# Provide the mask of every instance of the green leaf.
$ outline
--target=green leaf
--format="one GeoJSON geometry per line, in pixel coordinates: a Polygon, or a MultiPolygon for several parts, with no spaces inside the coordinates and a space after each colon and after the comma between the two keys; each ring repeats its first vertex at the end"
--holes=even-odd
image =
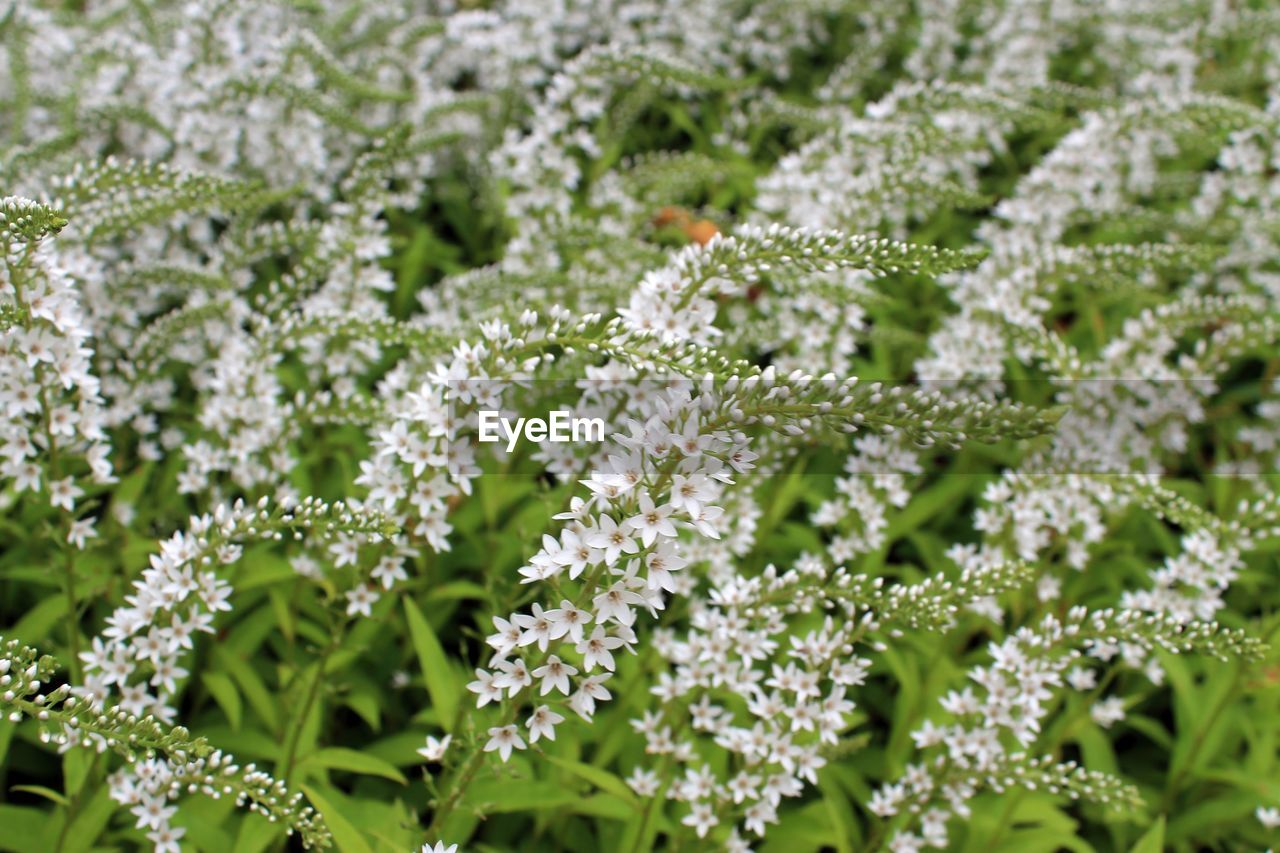
{"type": "Polygon", "coordinates": [[[473,582],[460,580],[451,582],[435,588],[428,592],[426,598],[429,600],[470,599],[484,600],[488,598],[489,593],[481,586],[473,582]]]}
{"type": "Polygon", "coordinates": [[[286,591],[277,585],[268,589],[268,597],[276,617],[276,621],[286,640],[291,643],[295,640],[297,630],[295,613],[286,591]]]}
{"type": "Polygon", "coordinates": [[[95,761],[95,756],[87,750],[68,750],[63,756],[63,790],[66,796],[72,798],[77,796],[87,780],[91,767],[95,761]]]}
{"type": "Polygon", "coordinates": [[[1189,842],[1202,834],[1213,832],[1216,828],[1232,825],[1245,820],[1253,820],[1252,815],[1257,803],[1257,795],[1251,791],[1232,790],[1216,798],[1199,800],[1177,812],[1168,823],[1166,837],[1169,847],[1189,842]]]}
{"type": "Polygon", "coordinates": [[[28,610],[13,628],[5,632],[7,636],[22,639],[26,643],[39,644],[51,635],[52,629],[62,621],[66,613],[67,599],[63,596],[52,596],[44,599],[28,610]]]}
{"type": "Polygon", "coordinates": [[[355,750],[339,747],[327,747],[310,754],[300,762],[299,766],[341,770],[366,775],[380,776],[402,784],[407,784],[407,780],[403,774],[387,761],[355,750]]]}
{"type": "Polygon", "coordinates": [[[258,546],[247,550],[241,562],[240,574],[237,579],[237,590],[245,590],[278,584],[286,584],[297,580],[299,576],[289,563],[279,555],[272,552],[268,547],[258,546]]]}
{"type": "Polygon", "coordinates": [[[374,732],[381,731],[381,705],[378,695],[370,692],[352,692],[342,698],[342,703],[357,713],[374,732]]]}
{"type": "Polygon", "coordinates": [[[350,821],[336,809],[334,805],[313,786],[301,785],[302,790],[323,818],[334,839],[336,846],[341,853],[374,853],[362,835],[350,821]]]}
{"type": "Polygon", "coordinates": [[[493,814],[555,809],[571,806],[583,799],[580,795],[551,785],[537,784],[531,779],[517,779],[503,778],[490,781],[473,783],[466,797],[467,801],[475,806],[484,814],[493,814]]]}
{"type": "Polygon", "coordinates": [[[0,826],[4,827],[0,835],[0,850],[13,851],[17,853],[39,853],[43,849],[39,840],[49,817],[45,812],[35,808],[5,804],[0,804],[0,826]]]}
{"type": "Polygon", "coordinates": [[[460,698],[460,686],[441,645],[433,630],[416,605],[410,599],[404,598],[404,608],[414,647],[423,675],[427,690],[438,712],[441,725],[446,731],[453,732],[456,717],[456,711],[460,698]]]}
{"type": "Polygon", "coordinates": [[[284,837],[284,827],[277,823],[270,822],[260,814],[250,813],[243,819],[232,853],[260,853],[268,848],[278,839],[284,837]]]}
{"type": "Polygon", "coordinates": [[[242,720],[243,705],[240,694],[232,680],[225,673],[218,671],[208,671],[201,676],[203,683],[225,714],[230,728],[235,731],[240,729],[242,720]]]}
{"type": "Polygon", "coordinates": [[[10,791],[30,793],[49,800],[64,807],[69,807],[69,801],[63,794],[59,792],[44,786],[36,785],[21,784],[10,787],[10,791]]]}
{"type": "Polygon", "coordinates": [[[362,751],[366,754],[375,756],[397,767],[408,767],[423,764],[423,759],[415,751],[425,743],[425,733],[416,731],[402,731],[378,740],[362,747],[362,751]]]}
{"type": "Polygon", "coordinates": [[[229,750],[239,759],[246,760],[265,761],[274,763],[281,759],[281,743],[277,737],[253,726],[242,727],[238,732],[225,725],[212,724],[201,728],[201,733],[222,748],[229,750]]]}
{"type": "Polygon", "coordinates": [[[214,646],[214,656],[218,664],[230,674],[259,718],[274,731],[279,731],[280,725],[276,702],[259,676],[246,661],[221,646],[214,646]]]}
{"type": "Polygon", "coordinates": [[[102,784],[84,806],[79,808],[68,828],[61,849],[66,853],[73,851],[87,851],[93,848],[98,838],[102,835],[117,807],[115,801],[110,798],[108,788],[102,784]]]}
{"type": "Polygon", "coordinates": [[[1055,853],[1066,850],[1075,853],[1093,853],[1093,848],[1081,839],[1069,835],[1065,836],[1058,830],[1042,828],[1015,831],[999,846],[992,853],[1055,853]]]}
{"type": "Polygon", "coordinates": [[[0,719],[0,765],[5,762],[12,739],[17,727],[15,723],[10,722],[7,718],[0,719]]]}
{"type": "Polygon", "coordinates": [[[843,794],[839,785],[831,773],[819,773],[819,789],[822,794],[822,800],[832,824],[837,830],[834,841],[837,849],[841,853],[851,853],[856,849],[853,842],[860,841],[860,833],[856,818],[848,800],[843,794]]]}
{"type": "Polygon", "coordinates": [[[1130,853],[1160,853],[1164,848],[1165,824],[1165,818],[1162,814],[1156,821],[1131,848],[1130,853]]]}
{"type": "MultiPolygon", "coordinates": [[[[190,798],[183,803],[181,822],[188,829],[183,839],[184,846],[190,843],[202,851],[232,850],[235,844],[227,830],[229,821],[217,822],[192,807],[201,798],[190,798]]],[[[203,802],[212,802],[207,799],[203,802]]]]}
{"type": "Polygon", "coordinates": [[[612,794],[603,793],[585,797],[575,797],[566,807],[568,811],[575,814],[586,815],[617,821],[627,821],[636,812],[636,805],[634,799],[622,800],[612,794]]]}
{"type": "Polygon", "coordinates": [[[636,804],[636,797],[629,787],[617,776],[601,768],[568,759],[547,755],[545,760],[591,783],[602,791],[612,794],[629,803],[636,804]]]}

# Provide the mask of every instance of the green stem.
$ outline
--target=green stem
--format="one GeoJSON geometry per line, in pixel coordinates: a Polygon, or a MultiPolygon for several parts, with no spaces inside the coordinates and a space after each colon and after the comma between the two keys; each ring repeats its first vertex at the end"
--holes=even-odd
{"type": "Polygon", "coordinates": [[[73,683],[83,684],[82,663],[80,656],[79,624],[79,606],[75,591],[74,554],[68,547],[66,555],[64,578],[64,587],[67,600],[67,623],[68,641],[70,652],[70,660],[68,666],[73,683]]]}
{"type": "Polygon", "coordinates": [[[666,794],[667,786],[665,782],[670,774],[672,760],[670,755],[666,755],[662,759],[659,778],[665,781],[662,787],[651,797],[647,797],[641,816],[641,820],[633,843],[630,849],[630,853],[638,853],[642,850],[650,819],[654,811],[655,804],[666,794]]]}
{"type": "MultiPolygon", "coordinates": [[[[83,780],[81,786],[68,802],[66,819],[60,829],[55,848],[56,853],[62,853],[67,840],[67,833],[80,806],[83,799],[84,786],[87,782],[83,780]]],[[[96,767],[99,759],[99,754],[95,752],[92,756],[87,774],[91,774],[96,767]]]]}
{"type": "MultiPolygon", "coordinates": [[[[75,591],[74,554],[73,548],[64,535],[62,545],[65,555],[63,586],[67,601],[67,617],[66,622],[70,655],[69,670],[76,683],[83,683],[78,627],[79,607],[75,591]]],[[[58,441],[52,430],[49,404],[46,389],[42,386],[39,393],[42,416],[42,424],[49,455],[49,467],[45,474],[47,479],[46,488],[51,488],[52,482],[60,478],[61,470],[58,441]]],[[[72,518],[68,523],[67,533],[70,533],[72,518]]]]}
{"type": "Polygon", "coordinates": [[[297,760],[297,752],[300,742],[302,730],[318,698],[320,685],[324,677],[325,667],[329,657],[340,645],[345,632],[345,624],[334,633],[330,642],[317,661],[315,673],[308,686],[307,693],[298,715],[286,733],[286,746],[281,763],[284,768],[282,780],[286,787],[290,785],[297,760]]]}
{"type": "Polygon", "coordinates": [[[1196,732],[1186,758],[1178,771],[1171,776],[1161,800],[1160,813],[1168,814],[1173,805],[1174,799],[1181,788],[1182,783],[1191,769],[1212,728],[1221,714],[1235,697],[1239,687],[1243,668],[1236,662],[1231,683],[1215,704],[1203,723],[1196,732]]]}
{"type": "MultiPolygon", "coordinates": [[[[484,753],[481,744],[481,738],[477,737],[446,799],[436,808],[427,831],[428,838],[435,838],[439,840],[439,833],[446,818],[450,815],[473,780],[483,762],[484,753]]],[[[518,702],[512,702],[500,725],[512,725],[518,713],[518,702]]]]}

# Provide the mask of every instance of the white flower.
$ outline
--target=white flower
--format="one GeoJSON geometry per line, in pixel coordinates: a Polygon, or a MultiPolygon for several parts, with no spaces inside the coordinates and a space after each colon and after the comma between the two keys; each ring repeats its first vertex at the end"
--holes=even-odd
{"type": "Polygon", "coordinates": [[[360,543],[355,537],[343,534],[338,540],[329,547],[329,551],[333,555],[335,568],[340,568],[346,565],[354,565],[358,562],[360,543]]]}
{"type": "Polygon", "coordinates": [[[586,671],[590,671],[598,665],[612,672],[615,670],[615,662],[611,651],[625,644],[622,639],[607,634],[603,626],[597,625],[590,636],[577,644],[575,650],[584,657],[583,664],[586,671]]]}
{"type": "Polygon", "coordinates": [[[371,606],[377,602],[380,596],[370,584],[360,584],[344,594],[348,601],[346,612],[348,616],[361,615],[367,617],[372,615],[371,606]]]}
{"type": "Polygon", "coordinates": [[[1258,821],[1267,829],[1273,829],[1280,828],[1280,808],[1272,807],[1258,807],[1255,812],[1258,821]]]}
{"type": "Polygon", "coordinates": [[[164,796],[148,796],[130,810],[137,818],[137,827],[161,830],[168,826],[169,820],[173,817],[177,810],[176,806],[167,805],[164,796]]]}
{"type": "Polygon", "coordinates": [[[607,701],[612,698],[610,692],[603,686],[603,682],[612,676],[609,674],[601,674],[582,679],[579,683],[579,690],[570,697],[570,707],[583,718],[589,721],[596,708],[596,701],[607,701]]]}
{"type": "Polygon", "coordinates": [[[533,671],[532,676],[541,679],[540,695],[545,695],[553,689],[557,689],[567,696],[570,692],[570,685],[569,676],[577,674],[579,670],[571,665],[564,662],[555,654],[549,656],[547,662],[533,671]]]}
{"type": "Polygon", "coordinates": [[[900,832],[893,836],[888,845],[889,850],[893,853],[920,853],[923,849],[924,840],[921,838],[910,833],[900,832]]]}
{"type": "Polygon", "coordinates": [[[686,419],[682,432],[670,434],[668,438],[669,442],[687,456],[698,456],[711,444],[712,435],[705,435],[700,433],[699,425],[695,416],[691,415],[686,419]]]}
{"type": "Polygon", "coordinates": [[[903,798],[902,786],[895,784],[889,784],[882,787],[873,792],[867,803],[867,809],[879,817],[886,818],[894,816],[898,811],[903,798]]]}
{"type": "Polygon", "coordinates": [[[744,825],[747,830],[754,832],[763,838],[767,824],[777,822],[776,810],[772,802],[765,800],[760,800],[748,807],[744,813],[744,825]]]}
{"type": "Polygon", "coordinates": [[[477,694],[477,707],[483,707],[491,701],[500,701],[502,697],[501,686],[495,683],[495,676],[486,670],[475,669],[476,679],[466,685],[468,690],[477,694]]]}
{"type": "Polygon", "coordinates": [[[555,741],[554,727],[564,720],[563,716],[556,713],[546,705],[539,705],[528,719],[527,724],[530,734],[530,742],[536,742],[542,737],[555,741]]]}
{"type": "Polygon", "coordinates": [[[645,562],[648,569],[647,582],[649,589],[663,589],[669,592],[673,592],[677,589],[671,572],[684,568],[688,564],[685,560],[676,555],[674,543],[665,541],[660,543],[655,550],[646,555],[645,562]]]}
{"type": "Polygon", "coordinates": [[[760,778],[742,771],[730,779],[726,787],[735,804],[740,804],[746,799],[759,799],[759,793],[757,789],[760,782],[760,778]]]}
{"type": "Polygon", "coordinates": [[[653,796],[658,790],[660,786],[660,780],[655,772],[637,767],[633,772],[631,776],[626,779],[627,783],[638,796],[645,797],[653,796]]]}
{"type": "Polygon", "coordinates": [[[536,643],[540,651],[546,651],[549,641],[553,638],[553,634],[560,626],[547,618],[540,604],[535,602],[532,606],[532,614],[520,614],[514,615],[512,621],[523,630],[519,644],[521,647],[536,643]]]}
{"type": "Polygon", "coordinates": [[[692,519],[694,526],[700,534],[706,537],[717,540],[722,537],[716,524],[724,514],[723,508],[716,506],[702,506],[697,515],[692,519]]]}
{"type": "Polygon", "coordinates": [[[1096,671],[1085,667],[1074,667],[1067,672],[1066,679],[1069,685],[1074,689],[1081,692],[1087,691],[1095,687],[1097,682],[1096,671]]]}
{"type": "Polygon", "coordinates": [[[587,567],[601,561],[602,554],[571,530],[566,529],[562,535],[562,545],[552,558],[558,565],[567,568],[571,579],[577,579],[587,567]]]}
{"type": "Polygon", "coordinates": [[[74,478],[68,477],[61,480],[50,482],[49,487],[50,501],[53,506],[70,512],[74,510],[75,500],[84,494],[83,490],[75,485],[74,478]]]}
{"type": "Polygon", "coordinates": [[[641,493],[639,499],[639,513],[627,519],[625,523],[631,529],[639,533],[645,547],[649,547],[659,535],[674,538],[677,534],[676,528],[669,517],[673,511],[670,505],[656,506],[648,493],[641,493]]]}
{"type": "Polygon", "coordinates": [[[486,641],[495,651],[498,658],[505,657],[519,645],[523,633],[519,626],[501,617],[494,616],[492,621],[498,632],[487,637],[486,641]]]}
{"type": "Polygon", "coordinates": [[[69,527],[66,541],[78,549],[84,549],[87,539],[96,538],[98,534],[94,528],[94,519],[90,518],[74,520],[69,527]]]}
{"type": "Polygon", "coordinates": [[[583,521],[591,506],[590,501],[584,501],[580,496],[573,496],[570,500],[570,509],[564,512],[558,513],[552,516],[553,519],[558,520],[583,521]]]}
{"type": "Polygon", "coordinates": [[[186,669],[179,666],[171,659],[164,659],[155,665],[155,670],[149,682],[153,685],[162,686],[166,693],[173,694],[176,690],[176,681],[186,677],[189,673],[186,669]]]}
{"type": "Polygon", "coordinates": [[[504,726],[488,728],[489,739],[484,748],[484,752],[498,751],[503,762],[508,761],[513,749],[524,749],[526,745],[513,724],[504,726]]]}
{"type": "Polygon", "coordinates": [[[715,815],[711,804],[706,802],[696,802],[691,805],[691,813],[682,818],[681,823],[694,828],[699,838],[705,837],[708,831],[719,823],[719,819],[715,815]]]}
{"type": "Polygon", "coordinates": [[[574,643],[581,643],[583,636],[584,626],[593,620],[592,613],[576,608],[569,600],[562,600],[558,609],[549,610],[545,612],[545,616],[553,625],[551,634],[553,640],[567,635],[574,643]]]}
{"type": "Polygon", "coordinates": [[[608,619],[612,619],[622,625],[629,626],[635,621],[635,615],[631,606],[643,604],[646,600],[635,592],[629,589],[620,581],[615,583],[606,590],[593,598],[593,604],[595,608],[598,622],[602,622],[608,619]]]}
{"type": "Polygon", "coordinates": [[[1040,577],[1037,583],[1037,598],[1042,602],[1050,602],[1060,597],[1062,584],[1059,579],[1051,575],[1046,574],[1040,577]]]}
{"type": "Polygon", "coordinates": [[[402,558],[389,555],[382,557],[371,572],[371,577],[376,581],[380,581],[384,589],[391,590],[397,581],[404,581],[409,578],[403,566],[404,562],[402,558]]]}
{"type": "Polygon", "coordinates": [[[446,846],[445,841],[438,841],[433,845],[424,844],[418,853],[457,853],[458,849],[458,844],[453,844],[446,846]]]}
{"type": "Polygon", "coordinates": [[[507,689],[509,696],[514,696],[532,683],[532,678],[523,660],[518,659],[513,661],[500,661],[497,665],[500,672],[493,680],[494,686],[507,689]]]}
{"type": "Polygon", "coordinates": [[[1090,709],[1090,715],[1095,722],[1103,728],[1109,728],[1115,723],[1123,719],[1125,715],[1124,700],[1117,696],[1112,696],[1095,703],[1090,709]]]}
{"type": "Polygon", "coordinates": [[[640,547],[626,531],[631,528],[621,526],[610,516],[601,514],[596,528],[586,534],[586,542],[595,549],[602,549],[605,562],[610,565],[616,563],[622,554],[636,554],[640,547]]]}
{"type": "Polygon", "coordinates": [[[181,849],[179,842],[187,830],[183,827],[174,827],[166,824],[147,833],[147,837],[154,845],[154,853],[180,853],[181,849]]]}
{"type": "Polygon", "coordinates": [[[707,489],[707,478],[698,472],[688,476],[678,473],[673,475],[670,491],[670,502],[672,507],[677,510],[683,510],[692,518],[698,518],[701,512],[702,504],[710,495],[707,489]]]}
{"type": "Polygon", "coordinates": [[[442,760],[451,742],[451,735],[445,735],[442,739],[438,739],[433,736],[427,735],[425,746],[418,749],[417,751],[423,758],[427,762],[437,763],[442,760]]]}

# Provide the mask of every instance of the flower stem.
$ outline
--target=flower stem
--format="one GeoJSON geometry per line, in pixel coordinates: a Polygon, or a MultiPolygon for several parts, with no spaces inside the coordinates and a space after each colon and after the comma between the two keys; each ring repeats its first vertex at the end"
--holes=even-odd
{"type": "MultiPolygon", "coordinates": [[[[483,762],[484,753],[478,737],[458,774],[448,796],[436,809],[427,830],[428,838],[435,838],[439,840],[439,833],[446,819],[453,811],[473,780],[483,762]]],[[[509,725],[513,723],[518,713],[518,704],[513,702],[504,717],[501,725],[509,725]]]]}
{"type": "Polygon", "coordinates": [[[74,684],[83,684],[82,665],[80,654],[79,629],[79,606],[75,590],[74,553],[68,548],[66,555],[64,577],[64,588],[67,601],[67,627],[69,651],[70,650],[68,668],[74,684]]]}
{"type": "Polygon", "coordinates": [[[302,730],[305,726],[308,717],[318,698],[320,685],[324,677],[325,666],[329,657],[339,646],[345,633],[345,623],[334,632],[328,645],[317,660],[315,673],[308,686],[306,695],[299,714],[285,734],[286,746],[281,763],[284,769],[281,779],[287,788],[291,783],[293,774],[296,767],[298,749],[302,730]]]}

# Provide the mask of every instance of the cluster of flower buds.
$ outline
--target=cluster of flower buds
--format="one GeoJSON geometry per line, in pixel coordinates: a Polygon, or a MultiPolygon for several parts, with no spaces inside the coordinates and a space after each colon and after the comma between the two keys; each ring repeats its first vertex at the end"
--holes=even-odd
{"type": "Polygon", "coordinates": [[[202,738],[193,738],[183,726],[171,728],[152,715],[139,715],[89,696],[76,696],[68,683],[51,688],[47,685],[56,674],[57,662],[14,640],[0,644],[0,707],[7,708],[10,721],[32,718],[41,724],[41,740],[56,745],[61,752],[76,746],[115,752],[128,762],[111,779],[111,797],[128,807],[158,850],[177,851],[184,830],[169,823],[177,809],[168,803],[185,793],[198,793],[216,799],[226,796],[273,822],[284,823],[290,836],[297,833],[305,847],[331,847],[332,837],[318,814],[303,802],[301,794],[290,794],[282,783],[251,764],[243,767],[202,738]]]}

